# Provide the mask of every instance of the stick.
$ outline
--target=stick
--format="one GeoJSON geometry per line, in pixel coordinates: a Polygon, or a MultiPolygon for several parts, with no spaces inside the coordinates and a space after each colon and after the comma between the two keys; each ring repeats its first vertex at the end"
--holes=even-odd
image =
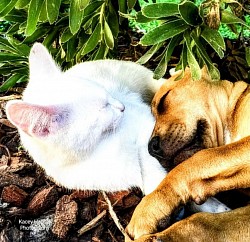
{"type": "Polygon", "coordinates": [[[19,95],[8,95],[10,96],[6,96],[0,97],[0,101],[7,101],[15,99],[19,99],[23,96],[19,95]]]}
{"type": "Polygon", "coordinates": [[[117,216],[113,209],[112,205],[108,197],[104,191],[102,191],[102,194],[104,198],[108,205],[110,215],[112,218],[117,227],[121,232],[124,236],[124,237],[129,239],[129,235],[126,232],[122,225],[121,225],[117,216]]]}
{"type": "Polygon", "coordinates": [[[78,230],[78,237],[85,233],[86,232],[99,225],[100,223],[100,221],[99,220],[105,216],[107,212],[105,209],[104,211],[103,211],[88,223],[82,227],[82,228],[78,230]]]}

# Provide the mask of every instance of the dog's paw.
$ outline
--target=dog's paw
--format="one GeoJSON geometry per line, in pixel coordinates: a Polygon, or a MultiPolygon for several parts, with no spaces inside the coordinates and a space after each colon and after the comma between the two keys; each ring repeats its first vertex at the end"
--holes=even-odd
{"type": "Polygon", "coordinates": [[[169,224],[169,217],[172,211],[167,205],[167,203],[162,195],[153,192],[142,199],[142,200],[136,208],[134,212],[130,222],[127,227],[126,230],[129,235],[131,239],[136,239],[144,235],[155,233],[159,229],[166,228],[169,224]]]}
{"type": "Polygon", "coordinates": [[[156,217],[152,213],[147,210],[144,209],[142,205],[141,207],[140,204],[136,209],[132,217],[130,222],[126,228],[126,231],[130,238],[133,239],[137,239],[142,236],[145,235],[157,232],[157,221],[156,217]]]}

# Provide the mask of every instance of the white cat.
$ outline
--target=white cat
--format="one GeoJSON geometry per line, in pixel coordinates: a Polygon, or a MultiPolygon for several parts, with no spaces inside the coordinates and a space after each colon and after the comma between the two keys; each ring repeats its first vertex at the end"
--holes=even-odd
{"type": "MultiPolygon", "coordinates": [[[[124,190],[134,187],[139,187],[143,193],[147,194],[154,190],[165,176],[166,172],[156,159],[149,155],[147,147],[154,125],[154,119],[151,113],[149,104],[154,94],[162,84],[162,80],[157,81],[153,79],[153,73],[144,67],[132,62],[109,60],[90,61],[78,64],[63,73],[43,45],[36,43],[32,48],[29,58],[30,72],[30,78],[26,89],[23,94],[23,100],[8,101],[6,108],[7,117],[18,129],[23,145],[38,164],[45,169],[46,173],[53,178],[55,182],[70,189],[115,191],[124,190]]],[[[229,209],[216,200],[210,199],[204,205],[200,206],[193,204],[195,210],[199,211],[220,212],[229,209]]]]}
{"type": "Polygon", "coordinates": [[[133,187],[138,187],[146,194],[152,191],[164,177],[166,173],[157,160],[149,155],[147,148],[148,143],[154,124],[154,120],[151,114],[150,107],[144,100],[150,101],[161,82],[153,79],[153,73],[146,68],[132,62],[109,60],[92,61],[78,64],[66,71],[62,72],[43,45],[37,43],[32,47],[29,59],[30,71],[30,79],[26,89],[23,94],[23,100],[9,101],[6,107],[6,112],[9,120],[18,128],[23,145],[38,164],[44,168],[47,174],[53,178],[55,182],[68,188],[111,191],[126,190],[133,187]]]}

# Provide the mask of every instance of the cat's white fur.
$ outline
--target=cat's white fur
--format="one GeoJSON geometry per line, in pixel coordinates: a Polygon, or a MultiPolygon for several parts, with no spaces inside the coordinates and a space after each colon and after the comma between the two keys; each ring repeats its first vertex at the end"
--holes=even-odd
{"type": "Polygon", "coordinates": [[[23,101],[10,101],[6,107],[7,116],[12,123],[18,127],[22,143],[37,163],[45,169],[46,173],[58,183],[68,188],[111,191],[126,190],[133,187],[139,187],[146,194],[152,191],[164,177],[166,173],[156,159],[150,156],[147,150],[147,145],[154,125],[154,121],[149,106],[144,100],[150,101],[155,92],[162,83],[153,79],[153,74],[150,70],[135,63],[123,61],[111,60],[90,61],[79,64],[64,72],[57,66],[45,47],[37,43],[32,47],[29,59],[30,71],[30,79],[26,89],[23,94],[23,101]]]}

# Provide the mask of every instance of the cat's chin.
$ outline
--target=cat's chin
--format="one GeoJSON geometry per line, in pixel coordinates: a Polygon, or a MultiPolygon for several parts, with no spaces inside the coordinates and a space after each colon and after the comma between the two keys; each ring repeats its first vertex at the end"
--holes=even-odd
{"type": "Polygon", "coordinates": [[[115,133],[119,130],[120,124],[120,123],[116,125],[112,125],[107,128],[103,133],[105,135],[109,135],[115,133]]]}
{"type": "Polygon", "coordinates": [[[110,124],[106,129],[104,132],[107,133],[115,133],[119,128],[121,126],[122,120],[123,115],[120,115],[118,118],[111,123],[110,124]]]}

